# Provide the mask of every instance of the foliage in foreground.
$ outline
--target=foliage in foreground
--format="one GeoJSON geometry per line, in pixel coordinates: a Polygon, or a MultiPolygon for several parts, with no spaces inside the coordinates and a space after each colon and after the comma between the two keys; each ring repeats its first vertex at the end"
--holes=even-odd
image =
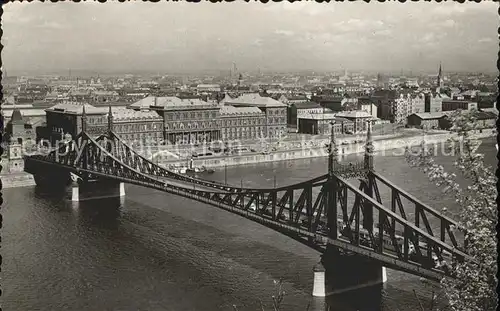
{"type": "Polygon", "coordinates": [[[457,137],[452,139],[447,147],[452,148],[456,156],[455,167],[467,181],[471,185],[467,186],[461,185],[456,182],[456,175],[445,172],[444,167],[436,163],[431,155],[432,151],[423,142],[419,153],[414,153],[407,149],[406,158],[411,166],[420,168],[436,186],[443,188],[443,192],[453,196],[460,207],[458,215],[458,228],[453,228],[464,234],[465,252],[476,259],[477,263],[471,262],[452,262],[452,270],[457,279],[443,278],[441,284],[452,310],[459,311],[476,311],[495,310],[497,303],[496,287],[497,257],[496,225],[497,221],[497,207],[495,203],[497,194],[496,184],[497,180],[494,174],[494,169],[485,165],[483,155],[476,152],[480,142],[471,138],[470,133],[479,128],[473,112],[457,112],[450,116],[453,124],[451,130],[457,132],[457,137]]]}

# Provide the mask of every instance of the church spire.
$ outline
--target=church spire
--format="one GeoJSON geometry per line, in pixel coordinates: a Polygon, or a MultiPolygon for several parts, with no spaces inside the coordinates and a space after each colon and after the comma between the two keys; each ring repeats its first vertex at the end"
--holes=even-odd
{"type": "Polygon", "coordinates": [[[437,79],[437,85],[438,91],[443,85],[441,84],[443,84],[442,67],[442,66],[440,61],[439,68],[437,79]]]}

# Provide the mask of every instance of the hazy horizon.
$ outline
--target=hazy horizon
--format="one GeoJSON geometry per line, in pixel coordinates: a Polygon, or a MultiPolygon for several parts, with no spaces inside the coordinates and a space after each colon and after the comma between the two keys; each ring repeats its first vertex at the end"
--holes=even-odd
{"type": "Polygon", "coordinates": [[[242,72],[299,72],[304,71],[333,72],[345,69],[349,71],[435,73],[441,61],[445,72],[479,72],[492,73],[497,71],[497,31],[499,23],[496,3],[431,3],[427,2],[395,3],[339,3],[321,4],[308,2],[300,3],[230,3],[222,4],[200,3],[72,3],[31,2],[5,4],[2,21],[3,67],[10,76],[22,71],[29,74],[64,74],[69,72],[86,71],[107,74],[118,72],[122,73],[149,72],[153,74],[210,72],[214,74],[228,72],[234,63],[242,72]]]}

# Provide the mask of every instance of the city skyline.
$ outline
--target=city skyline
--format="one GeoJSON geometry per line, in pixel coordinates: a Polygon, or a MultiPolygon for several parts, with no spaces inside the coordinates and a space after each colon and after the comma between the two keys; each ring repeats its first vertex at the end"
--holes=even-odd
{"type": "Polygon", "coordinates": [[[447,3],[439,4],[421,3],[389,4],[371,3],[340,3],[322,4],[305,2],[264,4],[250,3],[213,4],[163,3],[108,3],[104,4],[84,3],[10,3],[5,6],[3,18],[3,66],[9,73],[24,72],[42,73],[55,72],[67,73],[69,69],[108,72],[129,72],[139,71],[164,72],[229,71],[234,61],[241,71],[283,72],[298,71],[336,71],[345,69],[355,71],[436,72],[441,61],[444,71],[496,72],[498,21],[496,3],[447,3]]]}

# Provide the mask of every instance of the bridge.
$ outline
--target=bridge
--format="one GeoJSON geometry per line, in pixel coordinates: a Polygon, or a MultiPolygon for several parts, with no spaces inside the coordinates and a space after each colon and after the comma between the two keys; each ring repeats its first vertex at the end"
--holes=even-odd
{"type": "Polygon", "coordinates": [[[47,153],[25,157],[25,171],[33,174],[38,186],[62,187],[73,186],[73,200],[80,200],[101,191],[113,196],[124,195],[123,183],[133,184],[199,201],[239,215],[273,229],[322,252],[320,263],[315,267],[314,296],[321,296],[385,282],[385,267],[433,280],[439,280],[444,277],[454,277],[448,264],[458,261],[474,260],[465,253],[464,246],[459,244],[453,230],[457,222],[422,202],[381,175],[374,169],[371,123],[368,128],[364,160],[352,163],[338,163],[338,153],[333,126],[329,145],[328,168],[326,174],[296,184],[271,188],[244,188],[176,173],[160,166],[147,159],[134,150],[113,131],[113,120],[110,107],[107,132],[97,137],[88,135],[86,113],[83,107],[81,131],[77,137],[63,142],[47,153]],[[383,200],[380,190],[383,186],[389,190],[390,198],[383,200]]]}

